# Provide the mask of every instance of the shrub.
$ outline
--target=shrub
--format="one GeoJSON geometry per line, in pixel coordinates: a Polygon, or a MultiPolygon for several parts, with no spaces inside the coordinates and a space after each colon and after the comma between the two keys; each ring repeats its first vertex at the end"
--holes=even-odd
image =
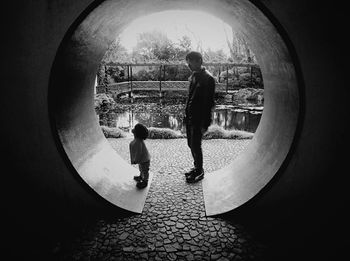
{"type": "Polygon", "coordinates": [[[150,80],[151,76],[147,70],[143,69],[141,69],[141,70],[137,72],[137,73],[133,78],[134,80],[139,81],[146,81],[150,80]]]}
{"type": "Polygon", "coordinates": [[[203,135],[203,139],[250,139],[253,137],[254,133],[238,130],[226,130],[221,127],[217,125],[211,125],[208,129],[206,133],[203,135]]]}
{"type": "Polygon", "coordinates": [[[148,129],[149,133],[148,138],[151,139],[170,139],[183,138],[185,137],[181,132],[172,130],[167,128],[163,128],[149,127],[148,129]]]}
{"type": "Polygon", "coordinates": [[[254,90],[251,94],[250,96],[246,97],[247,100],[260,101],[264,100],[263,93],[264,95],[264,90],[262,89],[254,89],[254,90]]]}
{"type": "Polygon", "coordinates": [[[263,89],[247,88],[242,88],[236,93],[235,94],[235,98],[240,99],[253,100],[260,101],[264,100],[263,94],[264,96],[264,91],[263,89]]]}
{"type": "Polygon", "coordinates": [[[95,95],[94,103],[95,109],[97,113],[104,112],[114,109],[116,106],[116,104],[113,98],[107,94],[103,93],[100,93],[95,95]]]}
{"type": "Polygon", "coordinates": [[[101,128],[103,133],[106,138],[123,138],[127,136],[125,132],[122,130],[118,128],[114,127],[115,128],[102,125],[101,128]]]}
{"type": "Polygon", "coordinates": [[[243,88],[249,87],[260,88],[260,89],[263,88],[263,84],[261,74],[253,73],[252,75],[249,73],[244,73],[239,75],[239,85],[243,88]]]}

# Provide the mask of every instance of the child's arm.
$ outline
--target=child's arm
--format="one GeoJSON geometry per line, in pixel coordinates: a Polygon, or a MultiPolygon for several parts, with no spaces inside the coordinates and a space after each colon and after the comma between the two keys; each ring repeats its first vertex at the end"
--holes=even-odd
{"type": "Polygon", "coordinates": [[[137,142],[131,142],[129,147],[130,149],[130,154],[131,164],[136,164],[140,162],[141,152],[141,144],[137,142]]]}
{"type": "Polygon", "coordinates": [[[134,144],[131,142],[129,145],[130,157],[131,164],[136,164],[135,161],[134,145],[133,147],[134,144]]]}

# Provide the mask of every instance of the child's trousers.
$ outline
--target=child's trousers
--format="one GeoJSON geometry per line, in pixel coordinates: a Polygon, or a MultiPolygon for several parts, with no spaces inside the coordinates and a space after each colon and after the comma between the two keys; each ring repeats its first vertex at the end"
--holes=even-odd
{"type": "Polygon", "coordinates": [[[139,165],[140,175],[143,180],[148,181],[149,175],[150,160],[146,162],[140,163],[139,165]]]}

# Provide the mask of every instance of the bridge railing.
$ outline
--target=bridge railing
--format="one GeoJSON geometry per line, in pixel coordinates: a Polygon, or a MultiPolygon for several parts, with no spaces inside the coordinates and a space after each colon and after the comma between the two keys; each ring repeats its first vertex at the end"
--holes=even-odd
{"type": "MultiPolygon", "coordinates": [[[[159,91],[160,95],[162,91],[187,91],[189,86],[189,81],[166,81],[162,82],[162,88],[160,89],[159,85],[159,81],[133,81],[133,91],[153,91],[151,90],[159,91]]],[[[116,83],[105,86],[101,85],[96,86],[96,93],[109,93],[111,96],[116,97],[123,93],[127,93],[132,95],[131,90],[131,82],[119,82],[121,83],[116,83]]],[[[227,92],[226,83],[216,83],[216,92],[225,93],[227,92]]]]}

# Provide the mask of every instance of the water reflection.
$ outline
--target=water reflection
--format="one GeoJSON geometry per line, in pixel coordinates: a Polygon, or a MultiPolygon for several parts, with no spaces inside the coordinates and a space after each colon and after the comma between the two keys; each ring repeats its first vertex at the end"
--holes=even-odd
{"type": "Polygon", "coordinates": [[[226,109],[221,109],[213,111],[213,123],[222,127],[227,130],[237,129],[238,130],[242,130],[255,133],[261,117],[261,113],[254,112],[245,110],[244,111],[240,110],[226,109]]]}
{"type": "MultiPolygon", "coordinates": [[[[111,127],[118,127],[126,131],[130,132],[133,126],[138,123],[141,123],[149,127],[169,128],[178,131],[184,131],[183,120],[184,105],[146,104],[142,104],[142,106],[132,106],[132,105],[125,107],[122,112],[115,112],[101,113],[99,116],[100,125],[105,125],[111,127]]],[[[227,130],[235,129],[239,130],[243,130],[255,133],[262,114],[262,107],[244,107],[228,105],[220,105],[215,107],[212,113],[213,124],[217,124],[227,130]]]]}

